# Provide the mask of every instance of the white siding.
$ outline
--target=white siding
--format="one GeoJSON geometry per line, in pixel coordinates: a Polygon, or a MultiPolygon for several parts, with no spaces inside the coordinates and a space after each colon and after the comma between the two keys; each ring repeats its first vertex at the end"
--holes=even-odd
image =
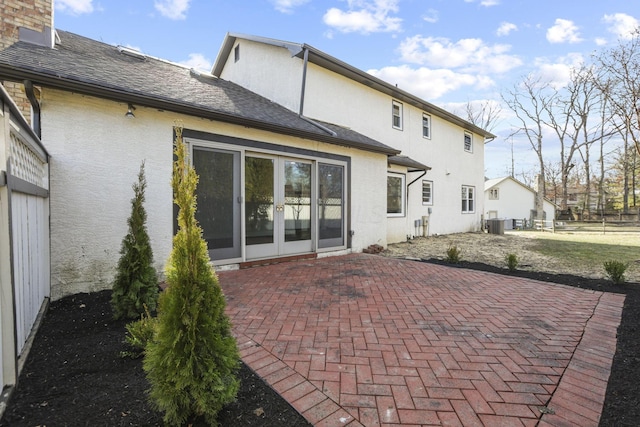
{"type": "MultiPolygon", "coordinates": [[[[484,209],[487,219],[489,212],[496,212],[497,218],[508,219],[525,219],[529,220],[531,216],[531,210],[535,210],[535,192],[532,190],[510,178],[506,178],[490,188],[498,189],[498,199],[494,200],[489,197],[489,187],[484,193],[485,204],[484,209]]],[[[555,217],[555,209],[552,203],[545,201],[543,208],[549,221],[555,217]]]]}

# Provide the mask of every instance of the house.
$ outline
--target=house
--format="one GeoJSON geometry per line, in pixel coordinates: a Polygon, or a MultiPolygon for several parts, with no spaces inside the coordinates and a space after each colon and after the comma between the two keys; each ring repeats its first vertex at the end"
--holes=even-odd
{"type": "MultiPolygon", "coordinates": [[[[508,220],[522,220],[523,223],[530,224],[536,217],[535,213],[536,211],[535,203],[536,193],[533,189],[525,185],[511,176],[493,179],[485,181],[484,190],[484,200],[485,218],[489,219],[498,218],[508,220]]],[[[545,198],[543,207],[544,213],[544,218],[550,220],[555,218],[556,205],[545,198]]],[[[512,228],[512,222],[508,224],[506,220],[505,225],[506,230],[512,228]]]]}
{"type": "Polygon", "coordinates": [[[213,261],[220,268],[231,268],[274,258],[321,256],[361,251],[374,243],[383,246],[424,232],[421,218],[427,219],[430,233],[480,230],[483,200],[477,194],[482,184],[484,141],[493,135],[439,108],[310,47],[258,38],[227,36],[212,73],[203,73],[123,47],[109,45],[74,34],[45,28],[43,32],[27,31],[21,40],[0,52],[0,79],[41,87],[31,104],[41,126],[42,138],[50,154],[51,293],[53,300],[68,294],[110,288],[130,209],[131,187],[141,162],[146,164],[148,229],[158,271],[162,270],[171,248],[175,222],[170,183],[175,132],[180,128],[200,181],[197,192],[199,221],[213,261]]]}
{"type": "MultiPolygon", "coordinates": [[[[240,34],[228,33],[225,38],[213,67],[212,75],[231,81],[266,97],[305,117],[342,125],[400,150],[403,156],[415,162],[409,166],[390,160],[387,170],[387,242],[397,242],[424,232],[416,223],[427,219],[429,233],[442,234],[480,230],[484,200],[479,196],[484,184],[484,143],[495,136],[466,121],[389,83],[383,81],[309,45],[240,34]]],[[[362,188],[357,191],[380,191],[369,182],[369,188],[362,188]]]]}

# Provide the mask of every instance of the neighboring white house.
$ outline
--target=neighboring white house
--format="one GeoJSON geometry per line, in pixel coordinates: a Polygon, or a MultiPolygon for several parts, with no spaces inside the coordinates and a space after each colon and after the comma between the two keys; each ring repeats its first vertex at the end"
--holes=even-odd
{"type": "Polygon", "coordinates": [[[131,187],[143,159],[146,166],[148,227],[157,269],[161,273],[170,251],[176,224],[170,184],[175,130],[181,128],[199,179],[197,216],[213,262],[220,266],[237,266],[266,259],[359,252],[373,243],[383,246],[423,232],[415,221],[428,216],[430,233],[480,230],[482,213],[483,144],[490,134],[453,115],[305,45],[293,59],[289,50],[260,42],[234,43],[228,53],[224,47],[216,64],[227,62],[249,66],[237,72],[260,74],[257,81],[271,79],[273,91],[263,91],[248,78],[220,78],[120,47],[113,46],[59,30],[54,40],[33,33],[0,53],[0,79],[31,83],[42,88],[33,108],[41,122],[43,139],[51,155],[50,167],[51,269],[51,299],[74,293],[110,288],[130,212],[131,187]],[[259,53],[264,58],[252,63],[246,60],[259,53]],[[301,109],[303,93],[306,107],[301,109]]]}
{"type": "MultiPolygon", "coordinates": [[[[484,199],[485,219],[491,219],[496,218],[510,220],[522,220],[529,224],[535,219],[535,204],[536,192],[513,177],[505,177],[487,180],[484,186],[484,199]]],[[[556,207],[553,203],[545,199],[543,208],[544,212],[544,218],[548,220],[554,219],[556,207]]]]}
{"type": "MultiPolygon", "coordinates": [[[[411,166],[391,160],[387,172],[387,242],[397,242],[423,232],[414,225],[424,217],[428,218],[430,235],[480,230],[482,221],[483,201],[481,194],[484,184],[484,143],[494,135],[454,115],[395,86],[379,79],[308,45],[241,34],[227,34],[211,72],[216,76],[234,82],[266,97],[306,117],[347,127],[401,151],[402,155],[415,163],[411,166]]],[[[381,191],[372,183],[365,183],[358,191],[381,191]]]]}

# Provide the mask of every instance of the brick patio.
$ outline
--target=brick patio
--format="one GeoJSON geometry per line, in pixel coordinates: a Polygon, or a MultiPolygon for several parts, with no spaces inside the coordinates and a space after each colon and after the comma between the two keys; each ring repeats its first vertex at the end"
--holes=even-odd
{"type": "Polygon", "coordinates": [[[298,261],[218,273],[228,301],[228,310],[243,360],[315,426],[436,425],[461,426],[598,426],[616,343],[616,331],[620,321],[624,296],[457,268],[363,254],[298,261]]]}

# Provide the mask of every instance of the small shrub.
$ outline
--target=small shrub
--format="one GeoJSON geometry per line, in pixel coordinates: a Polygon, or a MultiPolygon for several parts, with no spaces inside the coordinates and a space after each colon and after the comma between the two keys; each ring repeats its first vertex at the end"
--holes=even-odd
{"type": "Polygon", "coordinates": [[[629,265],[617,260],[610,261],[604,261],[604,268],[606,272],[608,277],[616,284],[621,284],[625,282],[624,274],[628,266],[629,265]]]}
{"type": "Polygon", "coordinates": [[[126,325],[126,331],[125,342],[129,347],[131,349],[121,352],[121,357],[129,357],[135,359],[143,356],[147,345],[153,338],[154,333],[157,321],[156,318],[151,316],[146,305],[144,307],[145,311],[139,320],[131,322],[126,325]]]}
{"type": "Polygon", "coordinates": [[[516,254],[510,253],[505,256],[505,261],[509,270],[510,271],[514,271],[517,269],[518,263],[518,259],[516,254]]]}
{"type": "Polygon", "coordinates": [[[449,263],[458,264],[461,260],[461,250],[457,248],[458,247],[454,245],[450,245],[446,252],[446,261],[449,263]]]}
{"type": "Polygon", "coordinates": [[[133,185],[134,197],[131,201],[131,214],[128,220],[128,234],[123,238],[120,252],[121,256],[118,263],[116,275],[113,284],[111,303],[115,319],[134,319],[143,314],[146,306],[152,311],[156,309],[158,294],[158,284],[157,275],[153,265],[153,254],[146,226],[147,215],[144,207],[146,183],[144,172],[144,162],[142,162],[138,176],[138,181],[133,185]]]}

